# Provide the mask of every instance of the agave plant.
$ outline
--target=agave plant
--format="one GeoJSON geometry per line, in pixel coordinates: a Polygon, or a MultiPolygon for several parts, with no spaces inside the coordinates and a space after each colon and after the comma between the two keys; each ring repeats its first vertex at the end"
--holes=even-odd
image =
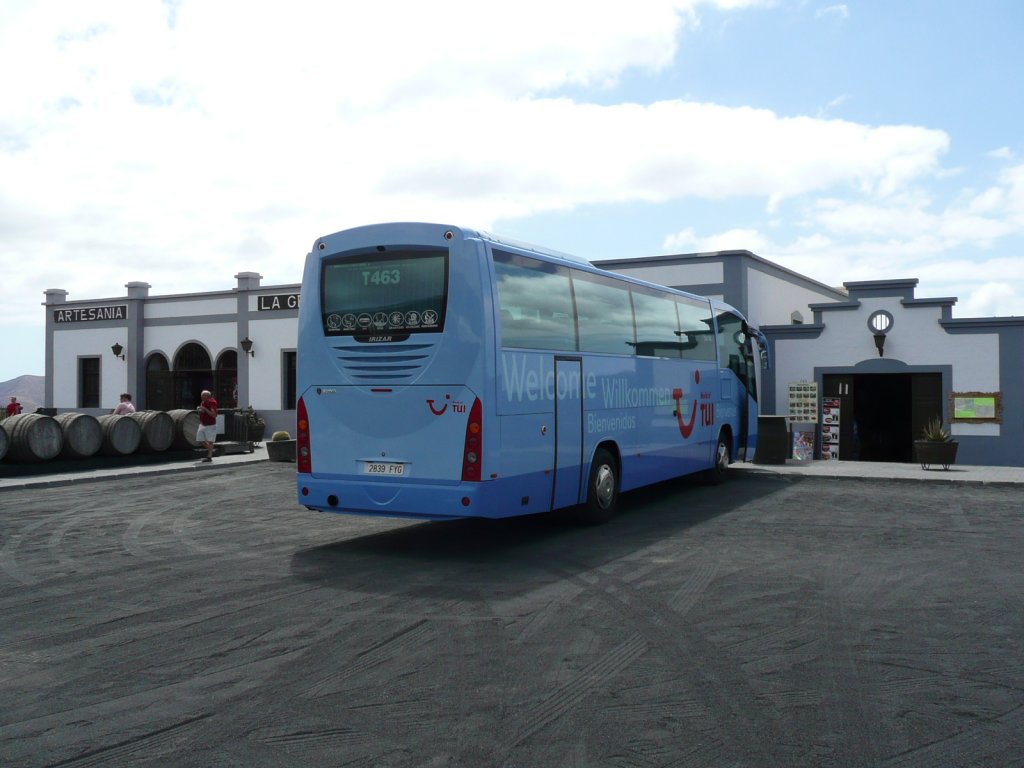
{"type": "Polygon", "coordinates": [[[951,438],[949,431],[944,427],[940,418],[937,416],[928,421],[922,432],[922,438],[927,441],[932,442],[949,442],[951,438]]]}

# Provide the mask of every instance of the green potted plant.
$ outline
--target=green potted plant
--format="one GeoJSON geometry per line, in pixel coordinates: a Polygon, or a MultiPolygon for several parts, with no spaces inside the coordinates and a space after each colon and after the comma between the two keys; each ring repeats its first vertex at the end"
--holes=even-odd
{"type": "Polygon", "coordinates": [[[955,461],[959,442],[953,440],[948,430],[944,427],[940,418],[936,416],[929,420],[923,430],[921,439],[915,440],[914,444],[916,457],[923,469],[928,469],[931,464],[940,464],[946,471],[955,461]]]}
{"type": "Polygon", "coordinates": [[[288,432],[283,430],[273,432],[270,440],[265,444],[268,452],[268,459],[272,461],[293,462],[296,460],[295,449],[295,441],[288,432]]]}

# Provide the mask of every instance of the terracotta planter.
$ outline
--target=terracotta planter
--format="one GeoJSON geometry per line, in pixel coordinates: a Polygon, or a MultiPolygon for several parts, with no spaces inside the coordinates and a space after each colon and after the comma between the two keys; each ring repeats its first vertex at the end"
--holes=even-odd
{"type": "Polygon", "coordinates": [[[286,440],[269,440],[265,444],[268,454],[269,461],[296,462],[296,441],[294,438],[286,440]]]}
{"type": "Polygon", "coordinates": [[[940,464],[944,470],[948,470],[949,466],[955,462],[959,442],[953,441],[944,442],[921,440],[915,440],[914,444],[916,457],[923,469],[927,469],[933,464],[940,464]]]}

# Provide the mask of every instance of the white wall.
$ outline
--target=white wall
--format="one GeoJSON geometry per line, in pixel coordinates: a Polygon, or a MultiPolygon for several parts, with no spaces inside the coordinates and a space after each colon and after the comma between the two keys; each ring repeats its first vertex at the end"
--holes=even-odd
{"type": "Polygon", "coordinates": [[[62,409],[74,409],[78,407],[78,357],[100,357],[100,408],[113,409],[119,401],[119,395],[127,389],[128,366],[132,362],[115,357],[110,348],[116,342],[127,348],[127,331],[123,328],[83,328],[55,331],[53,338],[53,406],[62,409]]]}
{"type": "Polygon", "coordinates": [[[229,297],[230,298],[188,300],[184,299],[169,301],[151,301],[146,303],[144,309],[144,318],[149,319],[188,317],[200,315],[212,315],[227,314],[233,317],[237,314],[238,306],[237,299],[229,297]]]}
{"type": "MultiPolygon", "coordinates": [[[[719,261],[702,263],[684,262],[679,264],[662,266],[654,265],[615,269],[620,273],[661,285],[689,285],[714,284],[723,282],[723,264],[719,261]]],[[[595,266],[602,268],[601,262],[594,262],[595,266]]]]}
{"type": "Polygon", "coordinates": [[[283,405],[283,394],[282,390],[284,373],[282,350],[296,350],[298,319],[294,318],[274,318],[265,320],[249,320],[249,337],[254,341],[253,356],[249,358],[249,392],[251,404],[256,410],[280,410],[283,405]]]}
{"type": "Polygon", "coordinates": [[[145,329],[145,352],[147,356],[157,350],[167,357],[169,363],[173,366],[174,355],[184,343],[196,341],[205,347],[211,356],[211,365],[215,366],[219,354],[227,349],[238,350],[237,323],[233,314],[230,322],[175,326],[150,326],[145,329]]]}
{"type": "Polygon", "coordinates": [[[815,291],[793,283],[786,279],[749,268],[746,272],[748,283],[747,287],[748,319],[754,326],[767,325],[786,325],[792,323],[791,316],[794,311],[799,311],[805,324],[812,322],[813,314],[809,308],[809,304],[836,302],[835,298],[827,293],[815,291]]]}

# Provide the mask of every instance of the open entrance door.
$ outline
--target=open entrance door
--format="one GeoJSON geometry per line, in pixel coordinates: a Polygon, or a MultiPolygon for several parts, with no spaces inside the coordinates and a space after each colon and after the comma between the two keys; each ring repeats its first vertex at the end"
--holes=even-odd
{"type": "Polygon", "coordinates": [[[942,413],[942,379],[940,373],[895,373],[891,374],[849,374],[827,375],[823,377],[824,397],[840,399],[840,435],[839,458],[845,460],[909,463],[913,461],[913,442],[920,434],[928,420],[942,413]]]}

